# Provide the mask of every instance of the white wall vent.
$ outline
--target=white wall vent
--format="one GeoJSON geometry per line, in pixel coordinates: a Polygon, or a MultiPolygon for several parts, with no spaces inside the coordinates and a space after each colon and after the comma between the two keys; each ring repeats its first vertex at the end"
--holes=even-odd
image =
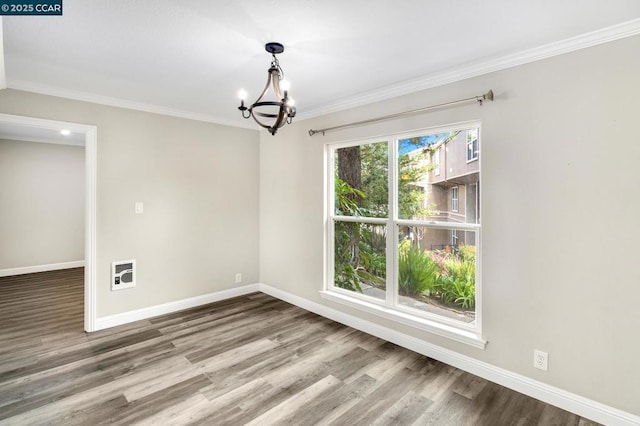
{"type": "Polygon", "coordinates": [[[111,267],[111,287],[112,291],[135,287],[136,283],[136,260],[127,260],[125,261],[120,261],[112,262],[111,267]]]}

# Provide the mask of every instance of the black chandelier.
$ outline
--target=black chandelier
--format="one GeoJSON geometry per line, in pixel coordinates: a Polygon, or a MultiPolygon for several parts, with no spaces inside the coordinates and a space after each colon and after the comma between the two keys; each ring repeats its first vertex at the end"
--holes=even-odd
{"type": "Polygon", "coordinates": [[[246,107],[244,103],[248,94],[242,88],[238,94],[241,101],[239,109],[245,119],[252,117],[261,127],[265,128],[274,136],[277,130],[286,124],[290,124],[296,113],[293,99],[288,95],[289,86],[288,82],[284,79],[284,73],[275,55],[284,52],[284,46],[276,42],[270,42],[265,45],[265,50],[272,55],[272,59],[268,74],[267,82],[262,92],[256,101],[251,106],[246,107]],[[269,88],[271,82],[276,101],[262,101],[269,88]],[[266,124],[258,118],[270,119],[272,124],[266,124]]]}

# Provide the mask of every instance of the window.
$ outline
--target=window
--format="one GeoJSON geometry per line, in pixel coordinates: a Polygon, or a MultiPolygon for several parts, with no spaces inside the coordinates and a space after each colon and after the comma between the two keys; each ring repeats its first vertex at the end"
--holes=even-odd
{"type": "MultiPolygon", "coordinates": [[[[456,215],[455,220],[447,213],[450,193],[452,208],[458,209],[458,182],[433,178],[436,165],[433,146],[447,144],[449,151],[457,150],[460,155],[452,155],[450,160],[464,163],[465,139],[457,136],[468,128],[448,128],[407,135],[386,137],[375,140],[332,144],[327,146],[328,204],[327,241],[327,282],[323,297],[365,310],[481,347],[479,312],[477,294],[479,286],[478,263],[480,256],[480,225],[473,216],[465,220],[466,215],[456,215]]],[[[475,169],[465,176],[455,178],[479,183],[480,171],[475,169]]],[[[477,122],[469,128],[479,128],[477,122]]]]}
{"type": "Polygon", "coordinates": [[[456,212],[458,212],[458,202],[459,200],[458,196],[459,192],[458,187],[455,187],[451,188],[451,211],[456,212]]]}
{"type": "Polygon", "coordinates": [[[479,223],[479,186],[477,182],[467,185],[467,193],[465,201],[466,207],[466,211],[467,221],[474,223],[479,223]]]}
{"type": "Polygon", "coordinates": [[[479,152],[478,145],[478,129],[468,129],[467,132],[467,163],[478,159],[479,152]]]}

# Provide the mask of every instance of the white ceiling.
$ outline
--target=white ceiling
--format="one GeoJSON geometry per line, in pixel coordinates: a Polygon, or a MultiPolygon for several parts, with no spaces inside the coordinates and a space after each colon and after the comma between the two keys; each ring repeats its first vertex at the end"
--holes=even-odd
{"type": "Polygon", "coordinates": [[[640,33],[640,1],[636,0],[367,0],[303,0],[286,2],[273,0],[64,0],[63,17],[4,16],[3,21],[5,70],[8,87],[241,126],[257,127],[254,123],[242,120],[237,109],[237,90],[244,87],[252,102],[264,85],[271,56],[264,51],[264,43],[277,40],[287,48],[278,59],[292,85],[291,90],[301,118],[398,95],[507,66],[617,38],[640,33]]]}

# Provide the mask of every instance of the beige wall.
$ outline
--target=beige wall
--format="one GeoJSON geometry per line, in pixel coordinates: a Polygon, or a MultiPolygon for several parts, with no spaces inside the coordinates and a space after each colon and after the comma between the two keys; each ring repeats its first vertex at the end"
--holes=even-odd
{"type": "Polygon", "coordinates": [[[0,140],[0,269],[28,267],[84,260],[84,147],[19,141],[0,140]]]}
{"type": "Polygon", "coordinates": [[[636,130],[640,106],[640,37],[636,36],[396,99],[296,123],[275,135],[262,135],[260,183],[260,274],[263,283],[406,333],[506,369],[639,415],[640,349],[637,327],[640,322],[640,269],[636,268],[640,232],[636,226],[640,202],[627,194],[638,194],[640,146],[636,130]],[[320,299],[319,292],[323,287],[324,181],[323,149],[326,143],[478,119],[482,121],[481,186],[483,245],[483,299],[484,337],[490,342],[483,351],[320,299]],[[310,137],[307,131],[480,94],[493,88],[497,100],[482,107],[472,105],[310,137]],[[532,368],[533,348],[550,352],[548,373],[532,368]],[[601,207],[617,205],[614,220],[602,223],[601,207]]]}
{"type": "Polygon", "coordinates": [[[258,131],[241,129],[17,91],[8,89],[0,91],[0,112],[97,126],[97,313],[99,317],[170,302],[235,287],[234,274],[241,271],[244,284],[258,282],[258,180],[259,140],[258,131]],[[110,263],[115,260],[137,259],[137,287],[114,292],[110,290],[110,263]],[[144,201],[144,214],[134,214],[135,201],[144,201]]]}

